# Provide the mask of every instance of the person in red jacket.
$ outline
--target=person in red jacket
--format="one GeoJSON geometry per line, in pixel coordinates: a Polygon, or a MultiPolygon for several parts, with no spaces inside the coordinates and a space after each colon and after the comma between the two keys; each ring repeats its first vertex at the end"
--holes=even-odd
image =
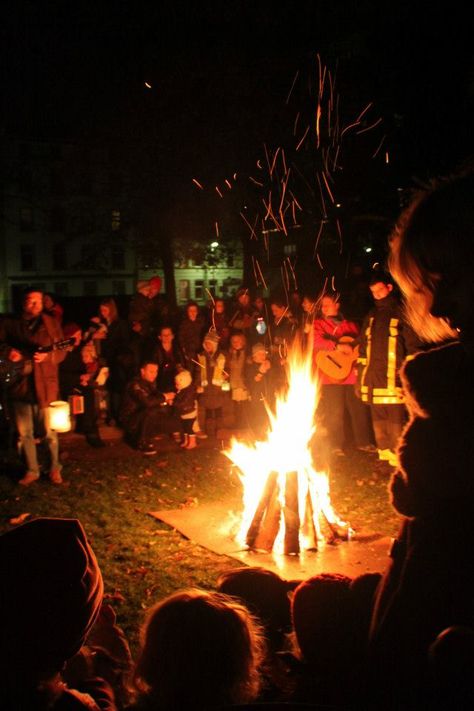
{"type": "Polygon", "coordinates": [[[356,324],[345,319],[340,312],[340,302],[338,294],[325,294],[321,299],[320,314],[314,321],[314,333],[313,346],[320,386],[320,399],[317,411],[317,420],[322,428],[330,450],[335,456],[344,456],[345,432],[344,424],[346,411],[348,413],[356,446],[360,451],[375,452],[368,410],[356,396],[354,388],[357,378],[357,369],[356,364],[357,354],[356,341],[358,337],[358,328],[356,324]]]}

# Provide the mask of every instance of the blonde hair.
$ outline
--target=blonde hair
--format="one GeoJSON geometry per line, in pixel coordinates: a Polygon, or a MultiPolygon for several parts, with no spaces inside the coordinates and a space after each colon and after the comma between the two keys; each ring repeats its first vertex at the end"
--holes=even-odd
{"type": "Polygon", "coordinates": [[[389,269],[405,297],[407,315],[414,329],[426,341],[438,342],[458,336],[457,331],[452,328],[446,319],[432,316],[430,312],[438,283],[442,280],[451,285],[462,279],[466,282],[472,281],[472,271],[474,259],[474,172],[470,168],[456,176],[435,181],[425,188],[415,193],[409,206],[403,211],[390,238],[389,269]]]}
{"type": "Polygon", "coordinates": [[[134,678],[137,689],[151,697],[160,709],[198,708],[250,702],[258,696],[261,680],[259,668],[265,653],[262,628],[245,607],[226,595],[194,589],[189,589],[171,595],[153,607],[150,611],[141,633],[141,649],[137,663],[134,678]]]}

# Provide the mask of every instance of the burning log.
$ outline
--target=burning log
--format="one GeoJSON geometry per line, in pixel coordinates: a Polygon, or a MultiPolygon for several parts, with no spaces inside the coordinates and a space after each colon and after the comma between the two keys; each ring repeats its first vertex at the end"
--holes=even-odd
{"type": "Polygon", "coordinates": [[[298,508],[298,476],[296,471],[285,474],[285,494],[284,517],[285,526],[284,549],[284,553],[288,555],[294,554],[298,554],[300,550],[299,540],[300,520],[298,508]]]}
{"type": "Polygon", "coordinates": [[[270,426],[264,441],[249,443],[232,440],[230,449],[226,454],[239,469],[244,493],[244,509],[238,538],[251,549],[269,552],[273,550],[290,555],[298,555],[301,550],[318,550],[320,543],[336,543],[342,539],[349,540],[352,533],[349,525],[340,520],[331,505],[329,493],[329,481],[327,473],[316,471],[313,461],[312,445],[314,432],[314,413],[318,397],[318,385],[314,375],[312,353],[294,349],[289,353],[288,366],[288,389],[277,397],[274,412],[269,412],[270,426]]]}
{"type": "Polygon", "coordinates": [[[246,543],[251,548],[267,551],[271,551],[279,529],[281,510],[278,493],[278,476],[277,472],[271,472],[267,479],[264,489],[246,536],[246,543]]]}

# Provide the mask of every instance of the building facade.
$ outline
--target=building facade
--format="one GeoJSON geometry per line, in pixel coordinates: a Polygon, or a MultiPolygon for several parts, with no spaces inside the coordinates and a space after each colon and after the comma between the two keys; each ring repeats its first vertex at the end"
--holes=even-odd
{"type": "MultiPolygon", "coordinates": [[[[55,294],[59,300],[112,296],[125,297],[133,294],[138,281],[152,274],[164,274],[159,267],[152,270],[142,263],[134,248],[136,233],[133,216],[137,206],[129,199],[132,189],[130,176],[107,147],[78,145],[71,142],[11,138],[2,135],[0,142],[3,180],[1,197],[2,207],[0,226],[0,313],[5,313],[16,307],[21,293],[25,288],[34,287],[55,294]]],[[[205,304],[210,294],[230,297],[237,289],[242,277],[242,259],[237,247],[232,257],[219,262],[215,259],[201,261],[181,255],[174,265],[178,305],[191,299],[205,304]]]]}

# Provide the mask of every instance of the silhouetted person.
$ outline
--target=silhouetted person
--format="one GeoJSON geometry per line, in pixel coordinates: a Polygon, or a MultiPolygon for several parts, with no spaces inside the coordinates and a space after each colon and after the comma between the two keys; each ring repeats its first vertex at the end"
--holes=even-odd
{"type": "Polygon", "coordinates": [[[264,646],[261,630],[246,608],[225,595],[197,590],[186,590],[172,594],[151,609],[141,635],[141,647],[138,657],[135,676],[137,687],[142,694],[137,708],[151,711],[157,709],[161,711],[201,710],[251,702],[257,697],[260,687],[259,665],[263,657],[264,646]]]}
{"type": "Polygon", "coordinates": [[[474,430],[474,282],[472,277],[474,265],[474,175],[472,171],[420,192],[402,215],[391,241],[390,267],[405,297],[408,315],[417,333],[428,342],[441,345],[416,355],[402,370],[402,382],[410,417],[398,449],[399,467],[393,476],[390,487],[393,506],[404,518],[401,531],[392,551],[392,559],[379,589],[372,622],[371,641],[376,678],[385,682],[382,690],[389,698],[416,703],[416,694],[426,677],[427,648],[441,630],[454,625],[474,626],[474,560],[471,543],[474,532],[474,448],[472,434],[474,430]]]}
{"type": "Polygon", "coordinates": [[[97,561],[79,521],[72,519],[58,519],[38,518],[0,536],[0,627],[0,706],[7,711],[81,709],[100,709],[111,711],[116,709],[112,689],[102,680],[86,678],[79,689],[70,689],[63,682],[61,675],[65,663],[80,651],[99,614],[103,596],[103,581],[97,561]]]}

